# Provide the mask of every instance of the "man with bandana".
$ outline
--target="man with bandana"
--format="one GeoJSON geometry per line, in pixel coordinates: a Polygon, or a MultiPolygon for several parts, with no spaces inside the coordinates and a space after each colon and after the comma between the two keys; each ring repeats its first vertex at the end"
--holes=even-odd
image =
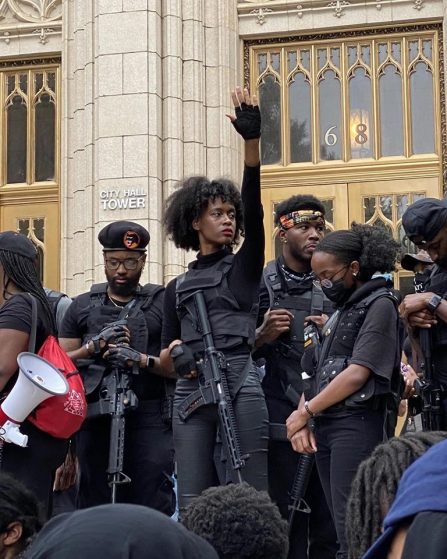
{"type": "Polygon", "coordinates": [[[164,378],[159,360],[163,299],[163,286],[149,284],[141,286],[139,282],[146,260],[146,249],[150,238],[147,230],[139,224],[128,221],[116,221],[103,228],[97,237],[103,248],[104,269],[107,282],[93,285],[89,291],[76,297],[66,313],[59,335],[61,344],[78,366],[82,374],[89,404],[89,416],[76,437],[76,449],[80,466],[78,506],[82,508],[108,503],[111,499],[111,490],[108,483],[110,416],[107,412],[108,382],[116,370],[124,371],[130,376],[132,389],[139,401],[125,412],[124,461],[123,473],[131,480],[117,487],[117,501],[148,506],[170,515],[174,509],[174,495],[171,477],[173,472],[173,445],[168,402],[169,380],[164,378]]]}
{"type": "MultiPolygon", "coordinates": [[[[310,320],[319,327],[323,326],[333,306],[324,296],[319,286],[313,283],[314,278],[311,268],[312,254],[325,232],[325,209],[315,196],[296,195],[280,203],[275,209],[275,224],[278,228],[281,252],[277,259],[268,263],[265,269],[260,294],[260,310],[256,340],[256,358],[265,360],[265,375],[263,383],[271,425],[269,449],[269,490],[271,498],[277,503],[284,518],[289,517],[290,494],[300,456],[294,452],[286,438],[281,436],[281,429],[287,418],[296,408],[303,391],[301,360],[304,350],[304,327],[310,320]]],[[[316,469],[314,467],[305,498],[312,512],[308,514],[300,512],[295,515],[290,531],[290,542],[289,559],[333,559],[337,548],[335,530],[316,469]]]]}
{"type": "Polygon", "coordinates": [[[432,198],[425,198],[417,201],[408,208],[402,217],[402,224],[409,239],[419,248],[427,252],[435,265],[422,293],[417,293],[406,296],[400,306],[401,316],[406,320],[415,339],[421,341],[423,347],[426,339],[431,356],[433,380],[432,387],[440,391],[441,407],[441,429],[447,429],[447,274],[447,199],[440,200],[432,198]]]}

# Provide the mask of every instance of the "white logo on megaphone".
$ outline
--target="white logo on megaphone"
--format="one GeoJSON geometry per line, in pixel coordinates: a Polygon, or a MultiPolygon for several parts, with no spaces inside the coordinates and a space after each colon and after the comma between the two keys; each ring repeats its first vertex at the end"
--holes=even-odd
{"type": "Polygon", "coordinates": [[[28,436],[21,433],[19,429],[20,425],[33,410],[43,401],[53,396],[60,396],[68,393],[69,386],[65,378],[56,367],[38,355],[28,352],[21,352],[16,359],[19,367],[19,376],[11,391],[0,406],[0,437],[3,441],[16,444],[23,447],[27,446],[28,436]]]}

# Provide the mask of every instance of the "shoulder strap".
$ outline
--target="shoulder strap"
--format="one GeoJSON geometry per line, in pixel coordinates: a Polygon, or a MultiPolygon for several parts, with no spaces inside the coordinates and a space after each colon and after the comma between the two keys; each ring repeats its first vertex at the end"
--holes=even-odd
{"type": "Polygon", "coordinates": [[[269,300],[270,308],[273,304],[275,295],[275,292],[282,290],[282,287],[277,268],[276,261],[272,260],[265,267],[263,271],[264,279],[265,283],[269,296],[269,300]]]}
{"type": "Polygon", "coordinates": [[[27,293],[31,301],[32,310],[31,321],[31,326],[29,338],[28,351],[35,354],[36,346],[37,322],[37,303],[35,297],[31,293],[27,293]]]}
{"type": "Polygon", "coordinates": [[[95,307],[100,306],[104,304],[107,291],[108,283],[104,282],[105,283],[93,284],[90,289],[90,306],[95,307]]]}
{"type": "Polygon", "coordinates": [[[322,288],[318,284],[314,282],[312,286],[311,310],[310,313],[312,315],[322,315],[324,308],[324,294],[322,288]]]}
{"type": "Polygon", "coordinates": [[[127,318],[136,316],[140,309],[147,308],[150,306],[156,294],[162,291],[164,287],[160,285],[152,284],[148,283],[143,286],[138,290],[136,298],[132,300],[134,304],[129,307],[129,312],[126,316],[127,318]]]}

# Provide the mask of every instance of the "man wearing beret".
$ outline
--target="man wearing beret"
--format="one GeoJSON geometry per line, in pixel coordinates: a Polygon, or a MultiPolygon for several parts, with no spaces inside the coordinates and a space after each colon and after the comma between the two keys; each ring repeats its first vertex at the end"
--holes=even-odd
{"type": "Polygon", "coordinates": [[[137,408],[126,411],[124,447],[124,473],[132,481],[118,486],[117,501],[150,506],[170,515],[173,511],[175,502],[171,478],[173,471],[173,448],[167,395],[172,381],[164,378],[159,359],[163,298],[163,287],[150,284],[141,287],[139,281],[145,264],[149,233],[141,225],[128,221],[117,221],[106,226],[99,232],[98,239],[103,248],[106,283],[94,284],[88,292],[76,297],[65,316],[60,333],[61,344],[78,366],[83,374],[89,405],[89,417],[75,439],[80,466],[78,505],[82,508],[110,502],[111,496],[107,473],[109,457],[110,415],[101,413],[101,405],[110,374],[116,369],[127,372],[131,379],[131,388],[138,398],[137,408]]]}
{"type": "Polygon", "coordinates": [[[423,362],[427,364],[431,353],[431,370],[426,370],[425,374],[433,377],[431,386],[437,390],[436,399],[440,398],[441,410],[441,429],[447,429],[447,274],[447,199],[440,200],[432,198],[425,198],[419,200],[410,206],[403,215],[402,224],[409,239],[420,249],[425,250],[435,264],[428,280],[425,284],[424,292],[407,295],[404,299],[400,308],[402,317],[407,321],[413,336],[419,340],[424,357],[423,362]]]}

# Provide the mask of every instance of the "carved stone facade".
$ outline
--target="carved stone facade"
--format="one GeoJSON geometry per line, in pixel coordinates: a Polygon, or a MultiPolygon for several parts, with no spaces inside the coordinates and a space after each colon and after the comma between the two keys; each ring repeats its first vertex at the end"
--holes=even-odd
{"type": "Polygon", "coordinates": [[[179,179],[190,174],[225,175],[239,182],[242,169],[241,144],[226,120],[225,113],[230,110],[229,90],[244,79],[244,41],[344,32],[354,29],[359,33],[375,28],[446,21],[447,0],[268,0],[264,1],[176,0],[0,0],[0,61],[58,55],[62,57],[61,222],[61,287],[73,296],[104,276],[96,233],[107,223],[119,219],[135,219],[150,229],[151,242],[145,278],[155,282],[166,281],[183,271],[188,259],[165,238],[161,225],[162,205],[179,179]]]}
{"type": "Polygon", "coordinates": [[[62,0],[0,0],[0,56],[26,56],[39,51],[48,52],[56,52],[61,50],[62,16],[62,0]]]}

